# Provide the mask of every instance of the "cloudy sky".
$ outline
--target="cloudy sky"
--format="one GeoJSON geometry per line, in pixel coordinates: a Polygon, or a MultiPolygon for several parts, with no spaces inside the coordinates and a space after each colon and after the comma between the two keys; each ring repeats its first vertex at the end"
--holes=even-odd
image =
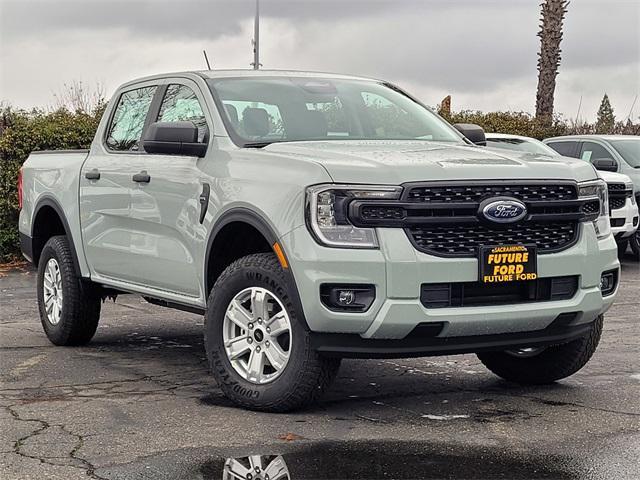
{"type": "MultiPolygon", "coordinates": [[[[426,104],[435,105],[447,94],[453,95],[453,109],[508,110],[534,111],[540,0],[399,0],[377,1],[355,0],[261,0],[261,60],[265,68],[316,70],[360,74],[387,79],[418,95],[426,104]]],[[[64,84],[78,79],[89,85],[103,84],[108,96],[123,81],[153,73],[204,68],[202,49],[206,49],[215,68],[249,68],[254,0],[0,0],[0,100],[21,107],[53,105],[53,94],[60,91],[64,84]]],[[[640,0],[572,0],[565,22],[562,63],[556,91],[556,111],[574,119],[582,96],[581,118],[593,119],[603,93],[608,92],[617,116],[625,119],[640,91],[640,0]]],[[[633,108],[633,118],[640,116],[640,97],[633,108]]]]}

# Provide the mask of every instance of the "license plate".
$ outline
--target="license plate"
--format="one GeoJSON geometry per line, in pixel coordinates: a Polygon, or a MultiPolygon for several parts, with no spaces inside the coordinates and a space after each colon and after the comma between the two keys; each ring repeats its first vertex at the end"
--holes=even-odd
{"type": "Polygon", "coordinates": [[[536,247],[532,246],[518,245],[505,245],[501,246],[488,246],[480,248],[479,257],[479,274],[481,283],[502,283],[518,281],[529,281],[537,279],[537,256],[536,247]]]}

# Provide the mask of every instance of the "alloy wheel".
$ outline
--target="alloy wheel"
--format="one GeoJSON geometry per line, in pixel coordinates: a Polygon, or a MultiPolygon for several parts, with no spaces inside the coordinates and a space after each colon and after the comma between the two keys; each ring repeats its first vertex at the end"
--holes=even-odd
{"type": "Polygon", "coordinates": [[[45,309],[48,321],[53,325],[57,325],[60,321],[61,317],[63,301],[63,294],[62,277],[59,265],[55,257],[48,260],[44,273],[43,289],[45,309]]]}
{"type": "Polygon", "coordinates": [[[223,339],[226,356],[234,369],[243,379],[256,384],[265,384],[274,380],[282,374],[289,360],[291,349],[291,320],[284,306],[274,293],[262,287],[249,287],[236,294],[227,307],[223,324],[223,339]]]}

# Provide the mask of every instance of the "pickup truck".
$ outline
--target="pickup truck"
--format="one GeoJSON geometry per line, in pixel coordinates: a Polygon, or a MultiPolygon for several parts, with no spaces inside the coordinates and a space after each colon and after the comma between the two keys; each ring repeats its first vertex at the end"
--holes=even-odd
{"type": "MultiPolygon", "coordinates": [[[[545,139],[544,143],[564,156],[578,158],[591,163],[599,170],[627,175],[632,181],[635,193],[635,203],[640,204],[640,136],[636,135],[571,135],[545,139]]],[[[636,229],[634,234],[630,236],[624,235],[636,256],[640,261],[640,229],[636,229]]],[[[637,219],[632,225],[638,227],[637,219]]],[[[619,199],[613,203],[619,203],[623,200],[619,199]]],[[[628,188],[624,194],[629,195],[628,188]]],[[[617,190],[618,198],[621,192],[617,190]]]]}
{"type": "MultiPolygon", "coordinates": [[[[601,159],[592,163],[598,171],[599,176],[607,183],[609,196],[609,213],[612,233],[618,245],[619,256],[623,257],[626,252],[629,241],[638,238],[639,211],[636,197],[640,197],[640,193],[634,194],[634,184],[629,176],[615,171],[617,166],[611,159],[601,159]]],[[[491,148],[505,149],[523,152],[544,154],[554,156],[561,156],[558,152],[546,144],[536,139],[517,135],[494,133],[485,133],[487,146],[491,148]]],[[[640,141],[637,148],[640,149],[640,141]]]]}
{"type": "Polygon", "coordinates": [[[344,75],[260,70],[187,72],[153,76],[126,83],[115,92],[88,151],[34,152],[23,166],[19,180],[21,246],[25,256],[38,266],[37,295],[41,320],[46,336],[56,345],[85,345],[97,330],[102,300],[124,293],[137,293],[152,303],[205,315],[204,344],[212,373],[223,392],[240,407],[277,412],[301,408],[318,398],[336,375],[341,358],[405,357],[473,353],[497,376],[523,384],[546,384],[570,376],[586,364],[599,342],[605,314],[617,294],[620,267],[610,226],[606,185],[588,162],[487,150],[481,128],[465,123],[454,128],[409,94],[388,82],[344,75]]]}

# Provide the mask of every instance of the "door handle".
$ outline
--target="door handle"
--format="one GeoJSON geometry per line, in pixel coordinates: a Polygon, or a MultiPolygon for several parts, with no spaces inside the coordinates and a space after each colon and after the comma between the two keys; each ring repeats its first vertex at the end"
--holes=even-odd
{"type": "Polygon", "coordinates": [[[100,176],[100,172],[96,169],[92,169],[92,170],[85,173],[85,178],[89,180],[99,180],[101,175],[100,176]]]}
{"type": "Polygon", "coordinates": [[[134,182],[141,183],[149,183],[151,179],[150,175],[148,175],[147,171],[141,171],[141,172],[134,175],[133,175],[132,179],[134,182]]]}

